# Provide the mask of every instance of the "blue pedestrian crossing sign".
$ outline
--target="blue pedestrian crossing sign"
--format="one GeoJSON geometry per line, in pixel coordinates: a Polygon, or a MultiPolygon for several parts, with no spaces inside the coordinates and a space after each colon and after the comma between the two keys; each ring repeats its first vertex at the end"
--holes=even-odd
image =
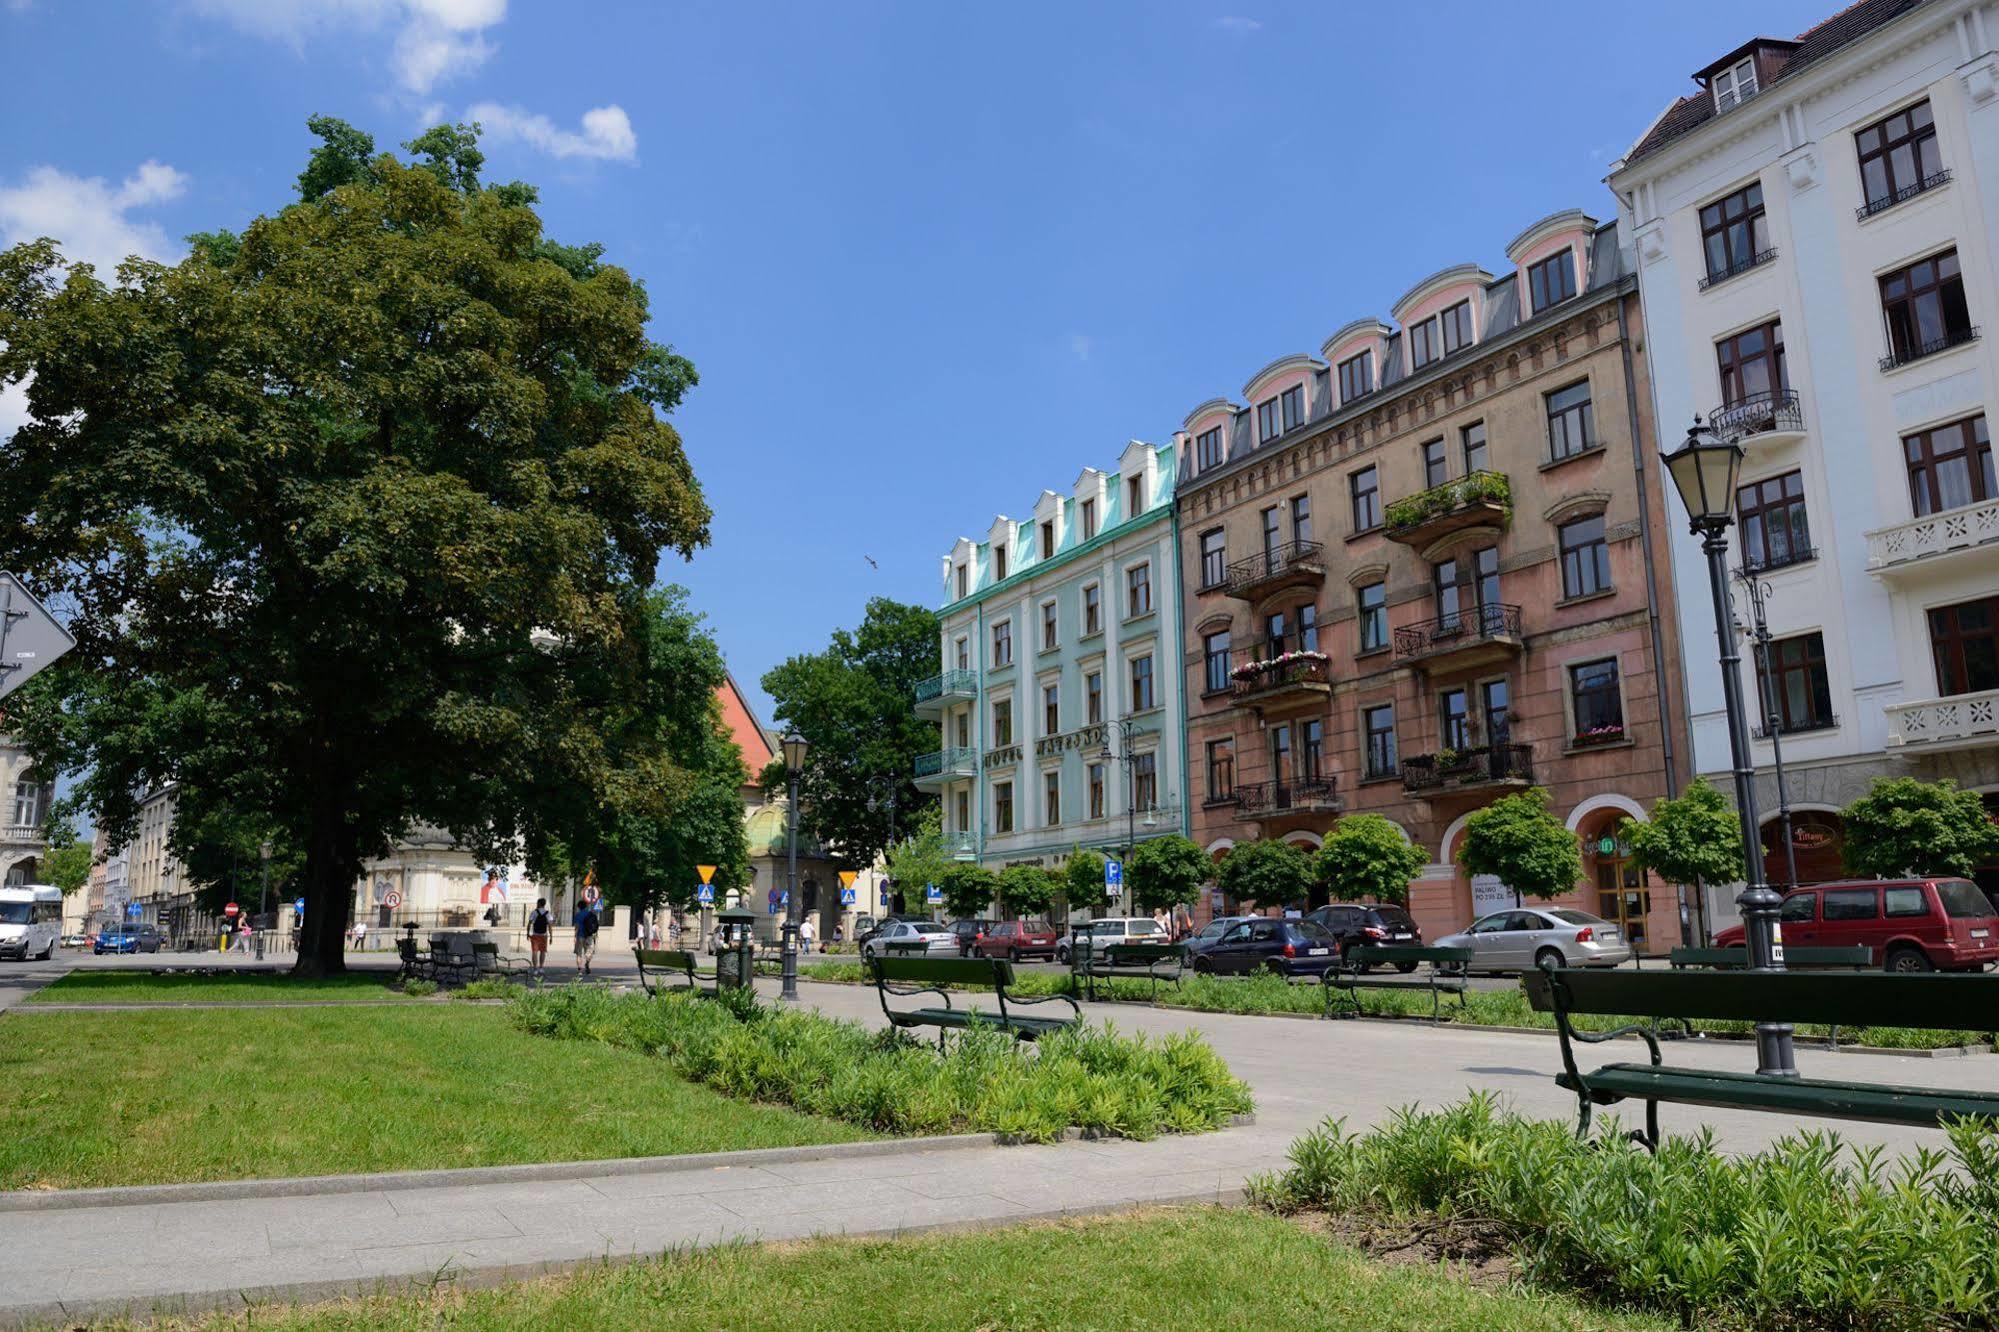
{"type": "Polygon", "coordinates": [[[926,901],[930,904],[937,904],[942,902],[941,890],[933,883],[926,885],[926,901]]]}
{"type": "Polygon", "coordinates": [[[697,902],[704,905],[711,905],[714,900],[714,891],[711,885],[703,884],[697,888],[697,902]]]}
{"type": "Polygon", "coordinates": [[[841,895],[840,899],[843,906],[853,906],[856,902],[856,892],[853,888],[850,887],[841,889],[841,895]]]}

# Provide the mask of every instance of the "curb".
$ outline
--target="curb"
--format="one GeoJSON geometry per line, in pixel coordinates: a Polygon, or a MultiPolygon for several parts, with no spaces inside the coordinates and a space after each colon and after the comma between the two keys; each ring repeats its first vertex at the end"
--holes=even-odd
{"type": "Polygon", "coordinates": [[[433,1170],[61,1190],[20,1190],[0,1192],[0,1213],[262,1198],[279,1198],[557,1180],[720,1168],[788,1164],[827,1159],[864,1158],[1002,1146],[997,1134],[982,1133],[661,1156],[433,1170]]]}

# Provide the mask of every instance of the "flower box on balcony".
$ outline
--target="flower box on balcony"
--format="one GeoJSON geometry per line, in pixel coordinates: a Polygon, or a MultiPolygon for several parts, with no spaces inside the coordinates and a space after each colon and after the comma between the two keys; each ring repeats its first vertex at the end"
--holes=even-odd
{"type": "Polygon", "coordinates": [[[1585,748],[1618,743],[1626,739],[1626,729],[1621,725],[1607,725],[1588,729],[1575,735],[1571,741],[1571,748],[1585,748]]]}
{"type": "Polygon", "coordinates": [[[1445,526],[1440,520],[1455,518],[1463,520],[1448,525],[1455,528],[1465,522],[1494,521],[1504,524],[1510,517],[1510,481],[1504,473],[1476,470],[1460,478],[1388,504],[1385,511],[1385,525],[1391,538],[1404,541],[1413,533],[1423,533],[1445,526]]]}
{"type": "Polygon", "coordinates": [[[1241,664],[1230,670],[1231,678],[1238,681],[1246,681],[1254,678],[1282,673],[1291,666],[1309,663],[1327,663],[1330,659],[1327,654],[1314,650],[1292,650],[1270,657],[1241,664]]]}

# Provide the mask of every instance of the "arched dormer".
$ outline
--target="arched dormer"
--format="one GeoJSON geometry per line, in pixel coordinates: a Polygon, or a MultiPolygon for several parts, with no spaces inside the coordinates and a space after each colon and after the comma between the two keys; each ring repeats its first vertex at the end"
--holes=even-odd
{"type": "Polygon", "coordinates": [[[1394,306],[1391,313],[1404,330],[1407,371],[1415,372],[1477,343],[1485,325],[1485,293],[1492,276],[1476,264],[1462,263],[1435,272],[1412,287],[1394,306]]]}
{"type": "Polygon", "coordinates": [[[1521,232],[1507,247],[1507,257],[1516,269],[1522,321],[1581,293],[1586,284],[1590,241],[1597,226],[1596,220],[1575,207],[1546,216],[1521,232]]]}
{"type": "Polygon", "coordinates": [[[1225,398],[1215,397],[1198,404],[1182,422],[1182,432],[1189,442],[1182,455],[1191,461],[1187,474],[1198,475],[1226,462],[1229,456],[1233,423],[1239,408],[1225,398]]]}
{"type": "Polygon", "coordinates": [[[1386,340],[1393,334],[1392,328],[1377,318],[1370,316],[1352,321],[1335,332],[1321,347],[1321,357],[1332,369],[1332,391],[1336,408],[1365,396],[1380,385],[1386,340]]]}
{"type": "Polygon", "coordinates": [[[1324,364],[1305,354],[1294,354],[1279,358],[1263,368],[1245,385],[1244,394],[1254,413],[1255,440],[1259,446],[1305,424],[1312,415],[1312,382],[1317,372],[1326,368],[1324,364]]]}

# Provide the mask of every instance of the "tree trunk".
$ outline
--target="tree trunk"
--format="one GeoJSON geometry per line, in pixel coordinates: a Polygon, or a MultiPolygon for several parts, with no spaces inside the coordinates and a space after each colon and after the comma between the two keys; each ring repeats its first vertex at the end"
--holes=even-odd
{"type": "Polygon", "coordinates": [[[304,977],[320,977],[345,973],[346,915],[359,874],[359,865],[342,813],[332,800],[315,800],[307,840],[302,892],[307,903],[292,975],[304,977]]]}

